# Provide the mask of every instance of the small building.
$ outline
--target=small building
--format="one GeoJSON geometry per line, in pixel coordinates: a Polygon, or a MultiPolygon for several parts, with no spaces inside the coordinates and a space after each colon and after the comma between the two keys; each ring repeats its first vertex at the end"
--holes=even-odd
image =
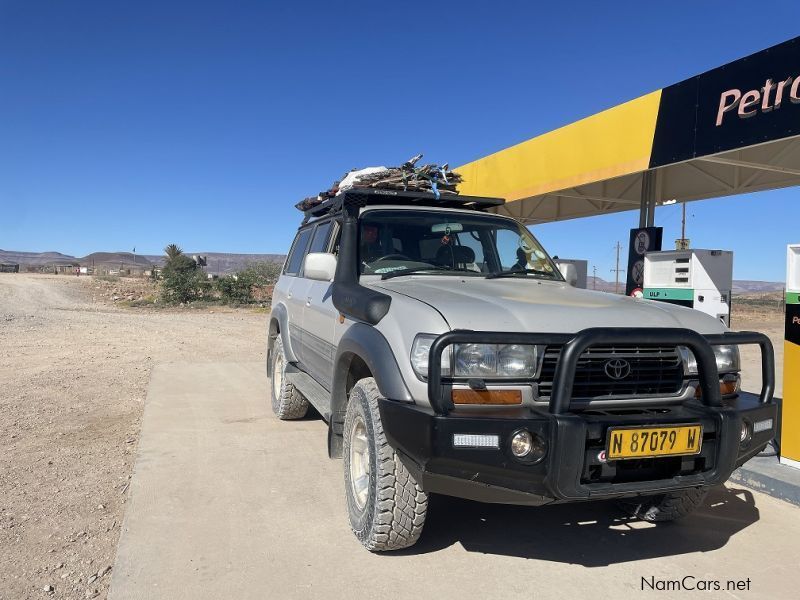
{"type": "Polygon", "coordinates": [[[0,272],[5,273],[19,273],[20,267],[18,263],[0,263],[0,272]]]}
{"type": "Polygon", "coordinates": [[[58,263],[51,266],[55,274],[75,274],[76,270],[80,268],[80,265],[77,263],[58,263]]]}

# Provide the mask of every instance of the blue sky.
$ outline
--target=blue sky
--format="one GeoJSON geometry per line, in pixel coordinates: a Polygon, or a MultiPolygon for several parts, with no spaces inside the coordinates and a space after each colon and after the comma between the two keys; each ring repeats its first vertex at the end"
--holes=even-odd
{"type": "MultiPolygon", "coordinates": [[[[0,0],[0,248],[85,254],[98,250],[130,250],[155,254],[172,241],[191,251],[285,252],[300,218],[292,204],[324,188],[351,167],[398,163],[421,151],[427,160],[458,165],[797,35],[799,4],[778,1],[759,11],[749,3],[675,1],[668,3],[620,2],[303,3],[178,1],[148,2],[0,0]]],[[[689,204],[689,235],[696,246],[734,249],[736,278],[784,280],[785,244],[798,241],[796,189],[689,204]]],[[[532,228],[553,254],[589,259],[601,276],[611,280],[616,240],[625,241],[639,217],[633,212],[532,228]]],[[[658,208],[657,220],[665,229],[665,247],[679,234],[680,206],[658,208]]]]}

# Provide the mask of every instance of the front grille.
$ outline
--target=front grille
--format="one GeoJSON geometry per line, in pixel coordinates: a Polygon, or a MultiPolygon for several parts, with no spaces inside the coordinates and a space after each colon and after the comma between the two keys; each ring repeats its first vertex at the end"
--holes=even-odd
{"type": "MultiPolygon", "coordinates": [[[[573,388],[573,399],[603,400],[630,397],[661,396],[679,395],[683,388],[683,363],[677,347],[649,346],[599,346],[587,349],[580,357],[576,370],[573,388]],[[626,361],[630,368],[630,372],[618,380],[608,375],[608,371],[620,374],[612,368],[606,369],[608,361],[626,361]]],[[[548,401],[551,394],[554,375],[561,350],[561,346],[548,346],[545,351],[539,382],[539,399],[548,401]]]]}

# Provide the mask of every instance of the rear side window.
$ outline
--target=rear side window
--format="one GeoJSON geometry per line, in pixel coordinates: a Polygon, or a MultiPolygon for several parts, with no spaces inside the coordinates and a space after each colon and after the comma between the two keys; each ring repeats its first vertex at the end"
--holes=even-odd
{"type": "Polygon", "coordinates": [[[325,252],[331,228],[332,222],[328,220],[328,222],[318,225],[315,232],[309,251],[310,253],[317,252],[325,252]]]}
{"type": "Polygon", "coordinates": [[[296,237],[289,254],[284,271],[288,275],[297,275],[301,269],[306,252],[313,229],[308,228],[299,232],[296,237]]]}

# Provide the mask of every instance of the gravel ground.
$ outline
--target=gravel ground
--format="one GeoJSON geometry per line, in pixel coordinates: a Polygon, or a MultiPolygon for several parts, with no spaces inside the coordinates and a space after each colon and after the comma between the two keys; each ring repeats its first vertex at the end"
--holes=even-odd
{"type": "MultiPolygon", "coordinates": [[[[0,600],[27,598],[105,598],[109,582],[137,445],[144,398],[152,366],[160,362],[264,361],[266,317],[263,311],[221,309],[143,309],[119,307],[120,302],[135,300],[153,292],[145,281],[123,280],[112,282],[80,277],[16,274],[0,274],[0,566],[0,600]]],[[[734,328],[765,331],[774,339],[779,366],[782,355],[782,313],[735,306],[734,328]]],[[[744,355],[746,388],[757,388],[757,353],[744,355]]]]}
{"type": "Polygon", "coordinates": [[[0,566],[0,599],[39,598],[105,598],[126,501],[128,484],[136,451],[144,398],[152,365],[174,361],[209,362],[213,361],[264,360],[266,315],[252,310],[206,309],[136,309],[115,307],[108,283],[82,277],[15,274],[0,274],[0,566]]]}

